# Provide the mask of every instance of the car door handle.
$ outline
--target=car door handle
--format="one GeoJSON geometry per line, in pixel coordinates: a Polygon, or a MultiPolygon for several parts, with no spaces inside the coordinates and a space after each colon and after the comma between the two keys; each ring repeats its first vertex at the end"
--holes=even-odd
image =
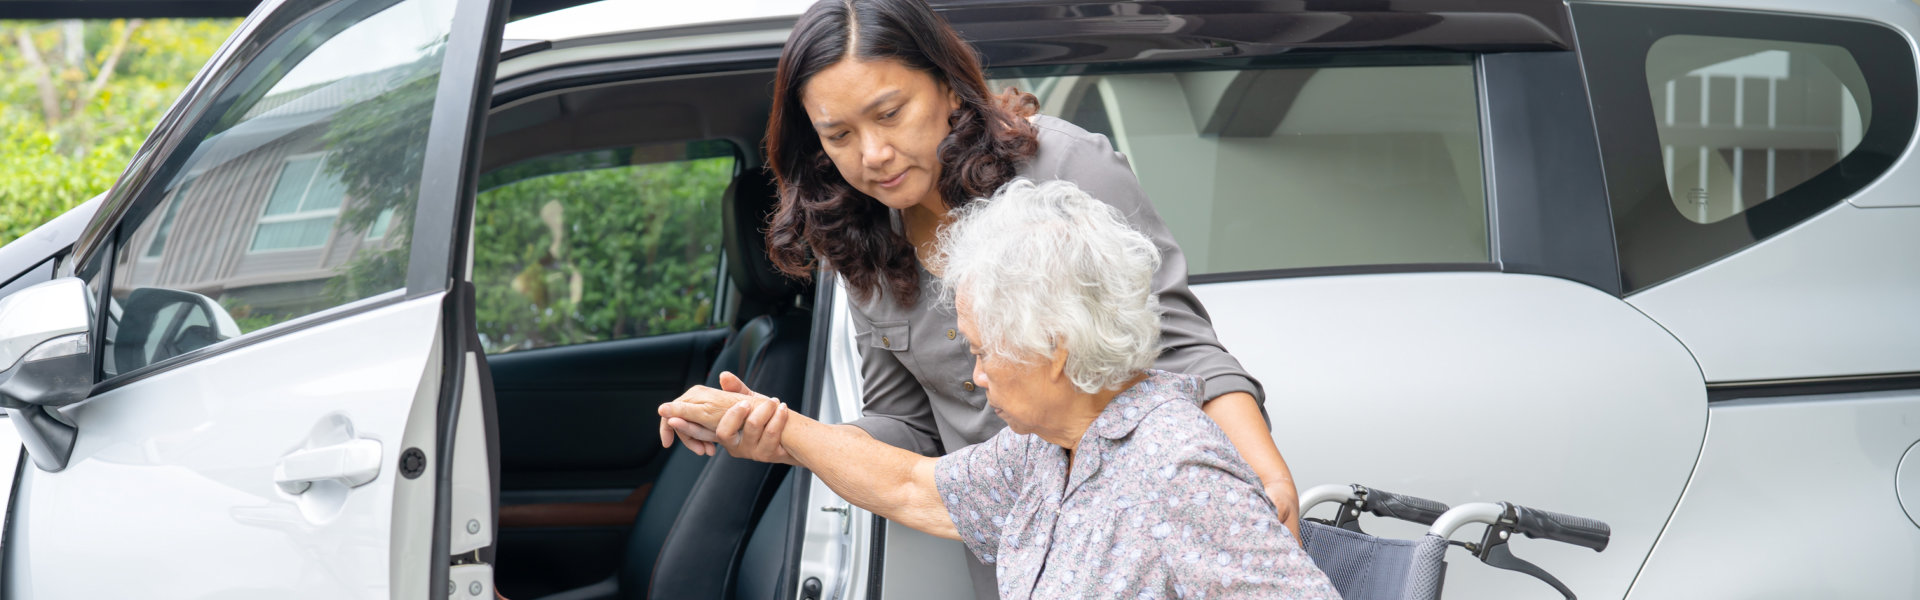
{"type": "Polygon", "coordinates": [[[274,471],[274,482],[283,492],[296,495],[305,493],[315,481],[336,481],[348,487],[356,487],[372,481],[379,475],[382,455],[380,442],[370,439],[356,439],[345,443],[297,451],[283,458],[274,471]]]}

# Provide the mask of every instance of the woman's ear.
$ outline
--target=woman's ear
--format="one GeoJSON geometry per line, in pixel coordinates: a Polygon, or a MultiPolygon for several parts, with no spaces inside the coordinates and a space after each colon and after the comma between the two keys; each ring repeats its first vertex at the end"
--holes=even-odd
{"type": "Polygon", "coordinates": [[[944,94],[945,98],[948,102],[948,114],[957,111],[963,105],[957,93],[956,89],[946,81],[935,78],[939,88],[944,94]]]}
{"type": "Polygon", "coordinates": [[[1062,381],[1067,379],[1064,370],[1067,354],[1066,345],[1063,339],[1057,339],[1054,350],[1047,366],[1047,375],[1051,381],[1062,381]]]}

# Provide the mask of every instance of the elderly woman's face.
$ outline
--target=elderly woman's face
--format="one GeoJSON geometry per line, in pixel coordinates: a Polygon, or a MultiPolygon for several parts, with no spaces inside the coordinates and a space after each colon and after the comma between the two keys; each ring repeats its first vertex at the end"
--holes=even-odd
{"type": "Polygon", "coordinates": [[[974,341],[978,330],[970,314],[970,306],[965,295],[961,294],[956,299],[958,329],[968,340],[969,350],[975,361],[973,380],[977,387],[985,390],[991,409],[1014,431],[1021,434],[1044,433],[1052,428],[1073,396],[1074,388],[1063,375],[1064,350],[1057,351],[1055,357],[1038,357],[1021,362],[1001,357],[984,355],[982,350],[974,341]]]}
{"type": "Polygon", "coordinates": [[[865,61],[847,58],[815,74],[804,84],[800,98],[824,149],[844,179],[856,189],[897,210],[939,200],[937,183],[942,170],[936,148],[950,133],[949,115],[960,105],[958,99],[929,73],[913,70],[894,60],[865,61]]]}

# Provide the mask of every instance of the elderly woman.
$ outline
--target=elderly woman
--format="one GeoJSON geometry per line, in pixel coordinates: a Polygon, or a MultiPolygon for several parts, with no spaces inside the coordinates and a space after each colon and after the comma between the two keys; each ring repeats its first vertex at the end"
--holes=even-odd
{"type": "Polygon", "coordinates": [[[775,442],[848,501],[895,521],[944,538],[961,540],[981,561],[996,565],[1001,598],[1155,597],[1160,598],[1264,597],[1333,598],[1338,595],[1285,529],[1255,474],[1200,406],[1205,397],[1195,377],[1148,369],[1159,352],[1159,308],[1151,286],[1160,255],[1148,237],[1130,228],[1118,209],[1089,197],[1071,183],[1015,180],[989,201],[970,204],[941,239],[942,296],[953,301],[975,362],[972,380],[987,390],[988,403],[1008,427],[985,442],[933,459],[794,414],[772,399],[697,388],[659,411],[732,436],[749,419],[784,433],[775,442]]]}

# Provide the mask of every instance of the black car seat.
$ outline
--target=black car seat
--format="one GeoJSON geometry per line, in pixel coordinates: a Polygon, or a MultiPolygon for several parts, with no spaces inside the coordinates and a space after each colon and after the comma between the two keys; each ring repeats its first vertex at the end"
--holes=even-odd
{"type": "MultiPolygon", "coordinates": [[[[700,457],[676,442],[632,526],[622,569],[611,581],[547,597],[551,600],[601,598],[723,598],[732,596],[742,555],[789,467],[720,456],[700,457]]],[[[803,304],[811,299],[810,286],[774,271],[764,248],[764,227],[775,201],[775,186],[763,171],[749,168],[735,178],[723,202],[725,246],[730,279],[742,300],[736,313],[745,318],[725,344],[709,372],[706,385],[719,388],[719,373],[731,371],[756,392],[797,403],[803,391],[811,317],[803,304]]],[[[636,438],[652,439],[652,432],[636,432],[636,438]]],[[[784,546],[763,541],[758,547],[784,546]]]]}
{"type": "MultiPolygon", "coordinates": [[[[732,371],[756,392],[798,404],[804,390],[811,323],[809,286],[774,271],[764,246],[764,228],[775,202],[775,185],[762,170],[749,169],[734,180],[726,206],[726,244],[730,274],[742,298],[740,313],[757,315],[743,324],[710,373],[709,385],[717,386],[719,372],[732,371]]],[[[652,567],[647,598],[733,598],[743,556],[755,529],[790,467],[734,458],[722,453],[707,461],[653,562],[628,562],[629,571],[652,567]]]]}
{"type": "MultiPolygon", "coordinates": [[[[631,528],[622,568],[612,579],[547,597],[543,600],[586,600],[660,598],[724,598],[732,595],[742,558],[754,529],[789,469],[727,456],[701,457],[677,442],[664,463],[631,528]]],[[[745,319],[728,338],[708,373],[705,385],[718,388],[721,372],[732,372],[756,392],[796,403],[803,392],[811,317],[805,303],[810,302],[812,285],[782,276],[772,268],[764,247],[764,227],[775,201],[775,186],[762,170],[749,168],[734,178],[723,199],[723,239],[731,282],[742,298],[736,314],[745,319]]],[[[653,440],[652,432],[636,432],[636,439],[653,440]]],[[[763,534],[757,547],[784,547],[767,542],[763,534]]]]}

